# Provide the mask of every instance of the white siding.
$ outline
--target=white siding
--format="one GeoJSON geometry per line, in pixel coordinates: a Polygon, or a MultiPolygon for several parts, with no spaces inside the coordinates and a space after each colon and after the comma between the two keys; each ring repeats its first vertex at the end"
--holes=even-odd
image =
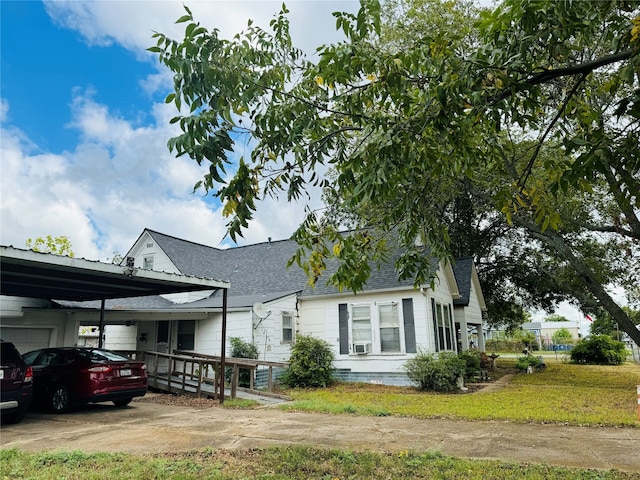
{"type": "Polygon", "coordinates": [[[134,267],[139,268],[143,268],[145,257],[153,257],[153,270],[171,273],[180,273],[176,266],[171,261],[167,255],[162,251],[151,237],[145,232],[138,240],[127,255],[135,259],[134,267]]]}
{"type": "Polygon", "coordinates": [[[136,323],[129,326],[123,325],[105,325],[104,348],[114,350],[137,350],[137,337],[138,327],[136,323]]]}
{"type": "Polygon", "coordinates": [[[299,333],[300,321],[295,294],[281,299],[271,302],[265,304],[267,311],[271,312],[267,317],[262,320],[251,313],[252,319],[252,335],[254,344],[258,347],[259,359],[270,361],[287,361],[291,353],[291,343],[283,341],[282,334],[282,320],[283,312],[289,313],[293,316],[294,340],[297,332],[299,333]]]}
{"type": "MultiPolygon", "coordinates": [[[[325,340],[332,346],[336,359],[336,367],[340,369],[349,369],[353,372],[380,372],[401,373],[404,362],[414,354],[405,352],[405,339],[403,321],[402,300],[409,298],[413,299],[414,322],[417,348],[421,350],[434,351],[433,329],[430,311],[427,307],[430,291],[423,293],[413,289],[378,293],[361,293],[356,296],[332,297],[334,298],[311,297],[303,299],[300,303],[300,331],[307,335],[312,335],[325,340]],[[372,352],[365,355],[358,355],[353,352],[341,355],[339,351],[339,337],[338,304],[345,303],[349,305],[358,304],[369,304],[375,309],[381,304],[396,302],[399,307],[399,318],[401,334],[401,353],[381,353],[378,347],[372,346],[372,352]]],[[[442,302],[453,303],[445,285],[436,287],[436,297],[442,302]]],[[[379,331],[374,322],[372,344],[379,345],[379,331]]],[[[377,317],[377,310],[374,310],[373,316],[377,317]]]]}
{"type": "MultiPolygon", "coordinates": [[[[75,316],[62,311],[45,308],[50,305],[47,301],[16,297],[3,297],[2,308],[0,320],[3,329],[50,329],[49,346],[54,347],[77,345],[79,323],[75,316]],[[10,311],[13,315],[5,315],[10,311]],[[21,315],[16,313],[21,311],[21,315]]],[[[25,343],[20,352],[24,353],[31,347],[25,343]]]]}

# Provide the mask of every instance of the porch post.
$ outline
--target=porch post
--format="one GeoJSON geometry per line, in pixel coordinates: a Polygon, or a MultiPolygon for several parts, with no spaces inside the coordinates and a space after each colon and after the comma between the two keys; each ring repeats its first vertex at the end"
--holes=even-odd
{"type": "Polygon", "coordinates": [[[465,352],[469,350],[469,346],[468,325],[466,319],[464,319],[460,321],[459,325],[461,337],[461,347],[463,352],[465,352]]]}
{"type": "Polygon", "coordinates": [[[99,323],[99,343],[98,348],[102,348],[103,346],[103,341],[104,319],[105,305],[105,301],[104,297],[101,301],[101,305],[99,323]]]}
{"type": "Polygon", "coordinates": [[[222,333],[221,344],[220,367],[220,390],[219,399],[221,405],[224,401],[224,391],[225,369],[226,338],[227,318],[227,288],[223,288],[223,293],[222,316],[222,333]]]}

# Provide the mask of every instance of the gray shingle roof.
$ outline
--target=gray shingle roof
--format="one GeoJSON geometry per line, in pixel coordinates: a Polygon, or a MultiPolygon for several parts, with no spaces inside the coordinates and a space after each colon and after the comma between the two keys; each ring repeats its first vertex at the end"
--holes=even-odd
{"type": "MultiPolygon", "coordinates": [[[[337,262],[329,261],[327,270],[314,286],[310,286],[303,270],[295,264],[287,268],[287,262],[295,253],[297,246],[294,240],[281,240],[225,249],[211,247],[146,229],[146,231],[170,259],[182,274],[208,278],[216,278],[231,282],[228,297],[228,308],[250,307],[257,302],[269,302],[296,293],[306,296],[333,295],[341,293],[336,287],[326,285],[326,280],[337,267],[337,262]]],[[[105,303],[108,310],[126,310],[212,308],[222,308],[222,291],[216,291],[210,297],[184,304],[177,304],[158,296],[110,300],[105,303]]],[[[401,250],[396,250],[381,268],[373,267],[364,291],[373,291],[400,288],[413,288],[413,279],[399,281],[394,266],[401,250]]],[[[461,298],[454,301],[454,305],[468,305],[471,285],[472,257],[457,260],[453,267],[461,298]]],[[[100,302],[59,302],[63,307],[100,308],[100,302]]],[[[433,267],[438,269],[438,262],[434,258],[433,267]]],[[[350,290],[341,292],[350,295],[350,290]]]]}
{"type": "MultiPolygon", "coordinates": [[[[110,310],[144,310],[151,309],[155,310],[164,309],[172,309],[176,304],[160,296],[153,296],[133,297],[117,299],[107,299],[105,302],[105,309],[110,310]]],[[[101,302],[99,301],[86,301],[82,302],[74,301],[57,301],[56,303],[61,306],[67,308],[76,308],[101,309],[101,302]]]]}
{"type": "MultiPolygon", "coordinates": [[[[303,296],[327,295],[340,293],[336,287],[326,285],[326,280],[336,269],[338,263],[328,262],[327,269],[314,287],[310,286],[303,270],[295,264],[287,268],[287,262],[295,253],[298,244],[293,240],[279,240],[226,249],[219,249],[198,244],[147,229],[157,244],[168,256],[181,273],[189,275],[219,278],[230,282],[229,297],[244,295],[268,295],[286,292],[290,293],[301,292],[303,296]]],[[[371,291],[402,287],[411,288],[413,284],[412,279],[399,281],[393,265],[401,253],[398,249],[391,257],[389,262],[382,265],[379,270],[375,265],[371,270],[371,275],[363,291],[371,291]]],[[[437,260],[433,266],[437,268],[437,260]]]]}
{"type": "Polygon", "coordinates": [[[473,258],[471,257],[462,258],[456,259],[454,264],[452,265],[454,274],[461,298],[454,299],[454,306],[469,306],[472,277],[473,258]]]}
{"type": "Polygon", "coordinates": [[[182,274],[225,279],[230,282],[229,296],[250,295],[259,295],[284,292],[293,293],[303,290],[307,280],[303,271],[297,267],[286,268],[287,262],[295,252],[297,245],[293,240],[283,240],[225,249],[219,249],[198,244],[159,233],[151,230],[147,231],[182,274]]]}

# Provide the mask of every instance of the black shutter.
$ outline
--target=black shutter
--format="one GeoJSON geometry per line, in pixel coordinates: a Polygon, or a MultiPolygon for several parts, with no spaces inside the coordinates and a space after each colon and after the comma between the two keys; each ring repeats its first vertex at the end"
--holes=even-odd
{"type": "Polygon", "coordinates": [[[434,334],[435,344],[435,348],[436,352],[440,351],[438,339],[438,327],[436,315],[436,307],[435,300],[433,297],[431,300],[432,311],[433,323],[434,334]]]}
{"type": "Polygon", "coordinates": [[[414,319],[413,302],[411,298],[402,300],[405,341],[406,353],[416,353],[416,345],[415,328],[414,319]]]}
{"type": "Polygon", "coordinates": [[[347,304],[339,304],[339,344],[340,354],[349,354],[349,339],[348,316],[348,308],[347,304]]]}

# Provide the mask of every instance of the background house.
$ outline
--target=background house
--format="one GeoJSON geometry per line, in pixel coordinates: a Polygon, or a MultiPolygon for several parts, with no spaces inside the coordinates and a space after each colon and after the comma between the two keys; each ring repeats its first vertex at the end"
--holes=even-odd
{"type": "Polygon", "coordinates": [[[549,349],[553,344],[553,335],[559,330],[563,328],[568,330],[572,337],[572,340],[575,344],[580,338],[580,322],[568,320],[570,321],[551,322],[528,322],[522,324],[522,329],[532,332],[536,337],[536,341],[540,349],[549,349]]]}

